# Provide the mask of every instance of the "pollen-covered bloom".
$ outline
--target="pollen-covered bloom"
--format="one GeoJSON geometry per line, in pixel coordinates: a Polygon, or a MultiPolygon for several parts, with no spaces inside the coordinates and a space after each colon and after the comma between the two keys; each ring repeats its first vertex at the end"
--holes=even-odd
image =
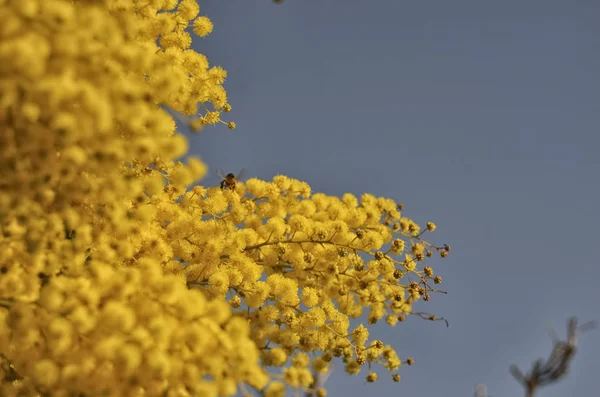
{"type": "Polygon", "coordinates": [[[211,21],[207,17],[201,16],[196,19],[193,23],[194,33],[201,37],[204,37],[211,33],[213,29],[213,25],[211,21]]]}
{"type": "MultiPolygon", "coordinates": [[[[287,388],[309,389],[314,381],[311,369],[324,373],[333,359],[342,358],[348,373],[359,373],[367,363],[395,371],[401,362],[391,347],[369,340],[369,329],[364,323],[350,330],[350,319],[368,315],[364,322],[373,323],[383,318],[392,326],[409,314],[422,296],[429,298],[429,281],[442,282],[430,266],[420,267],[427,254],[441,249],[423,240],[417,223],[402,216],[395,201],[370,195],[334,197],[312,191],[308,183],[277,174],[270,182],[253,178],[227,191],[201,182],[208,168],[199,158],[185,157],[189,146],[186,137],[176,131],[175,119],[197,129],[221,123],[234,130],[236,122],[220,120],[222,113],[231,111],[223,85],[228,73],[191,48],[193,34],[202,38],[213,31],[213,23],[201,11],[196,0],[115,0],[93,1],[49,0],[0,0],[0,157],[0,380],[0,395],[226,396],[245,391],[247,384],[269,397],[285,396],[287,388]],[[269,367],[280,367],[281,376],[274,376],[269,367]]],[[[366,378],[374,382],[378,376],[372,371],[366,378]]],[[[446,244],[439,255],[446,256],[450,249],[446,244]]]]}

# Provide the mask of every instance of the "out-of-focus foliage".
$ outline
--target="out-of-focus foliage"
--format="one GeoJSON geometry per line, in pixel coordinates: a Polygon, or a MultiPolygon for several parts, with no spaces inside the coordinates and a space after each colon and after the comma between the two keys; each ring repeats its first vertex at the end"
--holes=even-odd
{"type": "Polygon", "coordinates": [[[225,70],[209,66],[206,57],[190,49],[192,32],[203,37],[213,30],[212,22],[200,13],[196,0],[0,0],[0,287],[0,395],[227,396],[251,387],[268,396],[282,396],[286,386],[310,389],[313,371],[326,372],[333,357],[342,357],[347,372],[355,374],[368,364],[367,380],[376,381],[374,362],[385,366],[397,380],[401,359],[391,347],[370,337],[365,324],[351,330],[349,319],[367,315],[369,325],[383,319],[392,326],[409,314],[417,300],[429,300],[433,285],[442,282],[429,266],[419,266],[431,254],[446,256],[450,247],[436,247],[421,239],[424,232],[436,229],[432,222],[424,230],[400,213],[402,208],[391,200],[365,194],[359,199],[347,193],[341,199],[312,193],[308,184],[278,175],[270,182],[253,179],[229,189],[193,186],[207,171],[200,159],[189,158],[186,164],[176,160],[188,151],[185,138],[175,132],[175,124],[165,107],[193,117],[194,129],[221,122],[221,113],[231,110],[223,86],[225,70]]]}

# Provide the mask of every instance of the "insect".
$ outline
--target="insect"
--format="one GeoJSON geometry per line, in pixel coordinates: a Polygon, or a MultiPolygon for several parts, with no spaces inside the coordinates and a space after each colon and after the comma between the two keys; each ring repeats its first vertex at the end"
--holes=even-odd
{"type": "Polygon", "coordinates": [[[317,372],[313,373],[313,376],[314,380],[309,389],[305,394],[305,397],[315,397],[317,393],[315,392],[319,389],[322,388],[324,384],[332,373],[332,368],[330,368],[326,373],[322,374],[317,372]]]}
{"type": "Polygon", "coordinates": [[[231,190],[235,190],[236,184],[239,181],[243,179],[244,172],[243,168],[238,174],[239,175],[232,174],[234,173],[229,173],[225,175],[219,169],[218,174],[220,178],[222,178],[221,182],[220,183],[220,188],[223,190],[227,189],[231,190]]]}

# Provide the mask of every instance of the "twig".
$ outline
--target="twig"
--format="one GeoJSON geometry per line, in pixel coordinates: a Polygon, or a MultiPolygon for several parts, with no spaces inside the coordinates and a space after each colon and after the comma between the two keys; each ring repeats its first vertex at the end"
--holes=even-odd
{"type": "Polygon", "coordinates": [[[588,330],[595,327],[596,323],[592,321],[578,327],[576,316],[569,319],[567,328],[568,334],[567,340],[561,341],[554,332],[550,333],[554,346],[550,356],[545,362],[542,358],[534,362],[532,369],[529,374],[524,375],[516,364],[511,365],[509,371],[518,382],[524,386],[526,397],[534,397],[535,393],[539,387],[547,385],[556,382],[566,376],[568,372],[569,366],[576,352],[577,338],[577,333],[588,330]]]}

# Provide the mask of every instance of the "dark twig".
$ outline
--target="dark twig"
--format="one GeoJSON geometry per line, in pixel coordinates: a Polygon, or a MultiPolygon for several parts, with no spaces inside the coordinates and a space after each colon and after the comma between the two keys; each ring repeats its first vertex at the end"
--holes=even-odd
{"type": "Polygon", "coordinates": [[[550,356],[546,361],[539,359],[534,362],[531,373],[524,375],[516,364],[511,365],[510,371],[514,378],[525,387],[526,397],[533,397],[538,388],[558,381],[566,376],[570,365],[576,351],[577,339],[577,333],[596,327],[596,322],[589,322],[579,327],[577,325],[577,318],[573,317],[569,319],[567,328],[568,334],[567,340],[561,341],[555,334],[551,335],[554,345],[553,349],[550,356]]]}

